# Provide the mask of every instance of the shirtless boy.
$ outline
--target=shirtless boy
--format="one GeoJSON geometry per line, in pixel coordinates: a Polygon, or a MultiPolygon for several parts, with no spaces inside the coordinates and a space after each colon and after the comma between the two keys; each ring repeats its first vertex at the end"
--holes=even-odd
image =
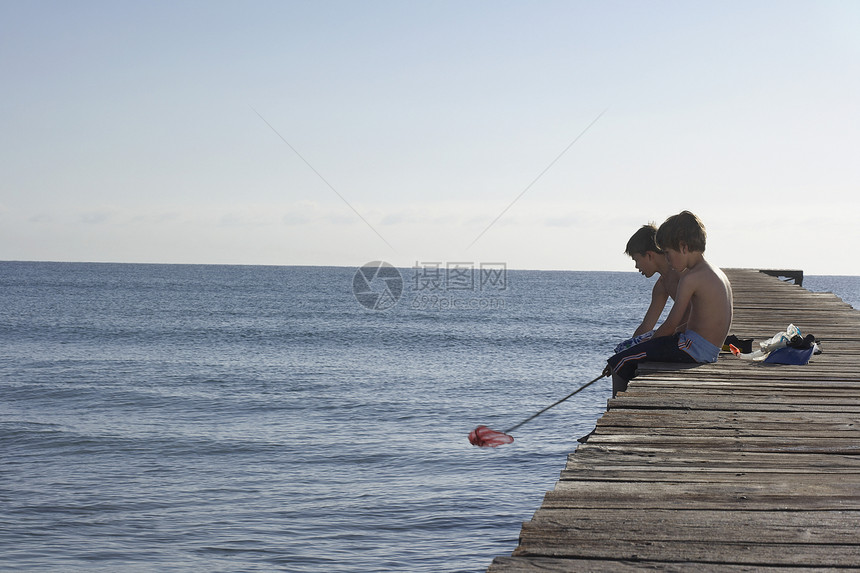
{"type": "Polygon", "coordinates": [[[673,307],[665,321],[656,331],[653,338],[616,354],[608,360],[613,378],[613,396],[620,391],[625,391],[629,380],[635,376],[637,363],[647,361],[700,363],[715,362],[730,327],[732,318],[732,292],[730,283],[724,273],[704,259],[706,236],[704,224],[688,210],[667,219],[656,232],[656,244],[664,251],[669,267],[680,274],[673,307]]]}
{"type": "Polygon", "coordinates": [[[615,349],[616,353],[651,337],[657,322],[669,298],[675,299],[680,274],[670,268],[664,252],[658,247],[655,240],[657,229],[653,223],[645,224],[631,236],[627,243],[625,251],[633,260],[637,270],[647,278],[651,278],[657,272],[659,276],[652,289],[651,302],[641,323],[634,332],[632,338],[621,343],[615,349]]]}

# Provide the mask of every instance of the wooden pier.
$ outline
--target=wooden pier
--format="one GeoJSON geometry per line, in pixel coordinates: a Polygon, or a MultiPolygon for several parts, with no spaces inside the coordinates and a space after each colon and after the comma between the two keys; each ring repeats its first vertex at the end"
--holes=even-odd
{"type": "Polygon", "coordinates": [[[711,572],[860,569],[860,314],[833,294],[814,293],[754,270],[728,269],[735,296],[732,334],[762,342],[792,324],[819,339],[822,352],[802,367],[743,361],[726,353],[714,364],[693,366],[663,364],[650,367],[630,383],[627,391],[610,400],[593,436],[570,456],[558,482],[530,521],[523,524],[519,544],[511,556],[495,558],[488,573],[595,571],[618,572],[646,570],[711,572]]]}

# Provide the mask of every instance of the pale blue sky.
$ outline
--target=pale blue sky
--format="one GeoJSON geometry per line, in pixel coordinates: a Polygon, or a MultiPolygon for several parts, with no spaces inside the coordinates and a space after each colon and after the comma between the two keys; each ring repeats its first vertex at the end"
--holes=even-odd
{"type": "Polygon", "coordinates": [[[855,220],[860,209],[860,15],[859,2],[642,2],[507,1],[51,2],[0,0],[0,186],[0,260],[34,260],[332,265],[356,266],[378,258],[403,267],[426,261],[506,262],[510,268],[633,270],[622,249],[636,227],[688,208],[700,215],[709,229],[708,257],[721,266],[801,268],[811,274],[860,274],[860,228],[855,220]],[[469,249],[468,245],[605,109],[605,114],[469,249]],[[365,219],[369,226],[260,119],[255,110],[365,219]]]}

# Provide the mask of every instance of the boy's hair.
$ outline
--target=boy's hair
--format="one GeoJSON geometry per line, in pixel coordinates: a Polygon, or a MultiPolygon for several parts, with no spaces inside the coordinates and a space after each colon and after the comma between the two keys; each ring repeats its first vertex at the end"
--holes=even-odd
{"type": "Polygon", "coordinates": [[[704,252],[706,243],[706,231],[704,226],[697,216],[686,210],[669,218],[657,229],[656,240],[657,244],[664,250],[668,248],[675,250],[680,250],[680,243],[684,242],[689,250],[694,251],[704,252]]]}
{"type": "Polygon", "coordinates": [[[645,255],[649,250],[659,254],[663,254],[663,252],[658,246],[655,239],[657,231],[656,225],[652,222],[643,226],[633,234],[627,243],[625,253],[632,258],[634,254],[645,255]]]}

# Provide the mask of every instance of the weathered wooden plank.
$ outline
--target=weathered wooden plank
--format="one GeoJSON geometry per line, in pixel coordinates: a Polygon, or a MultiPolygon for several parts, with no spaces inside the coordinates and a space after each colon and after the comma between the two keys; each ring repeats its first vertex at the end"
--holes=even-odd
{"type": "Polygon", "coordinates": [[[580,448],[575,455],[570,456],[566,468],[579,468],[622,469],[669,472],[698,470],[704,472],[713,471],[807,473],[825,473],[829,476],[833,473],[856,472],[860,466],[860,456],[847,454],[819,453],[808,453],[801,455],[796,453],[723,451],[716,457],[712,451],[692,451],[652,445],[630,445],[603,444],[580,448]]]}
{"type": "Polygon", "coordinates": [[[644,398],[650,398],[656,393],[660,396],[672,397],[679,396],[688,396],[694,399],[706,400],[716,392],[723,398],[737,398],[750,401],[777,400],[789,402],[808,401],[821,404],[836,401],[841,404],[857,393],[857,384],[847,385],[814,385],[804,384],[782,385],[778,387],[771,385],[746,385],[726,383],[716,384],[710,382],[692,383],[681,380],[668,383],[655,382],[632,385],[622,398],[628,403],[644,398]]]}
{"type": "Polygon", "coordinates": [[[766,564],[787,567],[796,567],[800,565],[819,567],[856,567],[860,557],[860,546],[852,544],[827,544],[825,551],[813,544],[803,543],[759,544],[752,539],[741,542],[724,543],[709,541],[654,541],[641,539],[616,539],[611,542],[604,541],[580,542],[576,547],[562,540],[556,544],[549,540],[536,547],[522,546],[513,553],[517,556],[574,556],[582,558],[621,560],[665,560],[667,555],[673,555],[671,561],[688,563],[715,562],[755,566],[766,564]]]}
{"type": "MultiPolygon", "coordinates": [[[[787,477],[794,480],[796,473],[803,473],[819,475],[818,471],[778,471],[755,468],[745,471],[738,467],[706,470],[698,468],[686,471],[682,468],[674,467],[670,470],[658,469],[654,470],[636,469],[628,467],[618,468],[602,467],[591,469],[574,466],[561,472],[561,480],[570,480],[618,482],[652,482],[675,483],[682,481],[689,484],[698,483],[727,484],[736,483],[739,477],[750,475],[764,483],[775,481],[787,477]]],[[[849,478],[851,483],[857,486],[860,479],[857,469],[849,471],[834,472],[834,479],[849,478]]]]}
{"type": "MultiPolygon", "coordinates": [[[[603,573],[625,573],[657,570],[669,573],[685,573],[691,570],[690,562],[655,561],[640,559],[627,560],[623,559],[587,559],[576,557],[512,557],[496,557],[489,570],[494,573],[563,573],[580,572],[603,573]]],[[[786,571],[784,566],[750,565],[741,565],[725,563],[715,563],[697,562],[695,566],[696,573],[773,573],[786,571]]],[[[790,570],[797,572],[812,571],[818,573],[845,571],[839,568],[819,567],[812,568],[794,567],[790,570]]]]}
{"type": "Polygon", "coordinates": [[[620,403],[620,399],[609,400],[610,407],[614,409],[630,408],[643,409],[663,409],[676,408],[681,410],[705,409],[710,410],[733,411],[780,412],[799,412],[806,411],[840,413],[851,415],[856,415],[860,410],[860,404],[850,404],[838,406],[831,404],[746,404],[726,399],[717,399],[705,401],[698,403],[691,399],[687,401],[682,397],[673,398],[658,396],[650,397],[637,397],[635,404],[627,403],[620,403]]]}
{"type": "Polygon", "coordinates": [[[860,492],[855,484],[843,483],[844,478],[823,480],[817,474],[796,474],[782,482],[762,483],[754,479],[747,479],[751,473],[734,483],[672,482],[655,482],[645,485],[641,482],[631,481],[559,480],[552,491],[546,493],[542,506],[545,509],[623,509],[710,510],[741,509],[748,511],[757,510],[807,511],[818,510],[860,510],[860,492]]]}
{"type": "Polygon", "coordinates": [[[594,445],[615,444],[635,445],[646,444],[653,446],[684,448],[693,448],[703,451],[712,451],[714,456],[725,450],[731,451],[789,453],[822,453],[827,452],[845,455],[860,455],[860,441],[855,437],[847,438],[799,436],[795,437],[786,437],[768,436],[762,437],[731,435],[694,436],[662,435],[649,432],[646,436],[638,432],[613,434],[607,433],[596,433],[589,439],[589,443],[594,445]]]}
{"type": "MultiPolygon", "coordinates": [[[[624,440],[631,436],[637,436],[626,443],[633,443],[642,433],[642,429],[648,429],[648,435],[656,438],[650,443],[661,443],[674,440],[678,443],[696,440],[704,440],[710,443],[718,441],[730,443],[740,439],[789,443],[803,441],[807,438],[817,441],[830,440],[860,441],[860,433],[855,430],[850,434],[833,428],[821,429],[805,428],[803,435],[799,435],[796,427],[748,429],[742,426],[713,428],[702,426],[685,428],[639,425],[617,426],[600,425],[600,431],[594,434],[595,439],[610,438],[614,441],[624,440]]],[[[605,443],[611,440],[595,441],[591,444],[605,443]]],[[[647,436],[640,439],[647,442],[647,436]]]]}
{"type": "Polygon", "coordinates": [[[686,541],[743,542],[752,539],[759,543],[809,543],[817,539],[826,538],[830,541],[850,545],[860,545],[857,533],[860,526],[860,512],[848,510],[799,512],[793,511],[779,511],[705,510],[694,512],[687,511],[626,509],[622,510],[593,509],[573,510],[542,509],[537,511],[533,519],[523,524],[522,533],[523,540],[535,545],[543,539],[566,540],[569,544],[621,538],[641,538],[662,541],[686,541]]]}
{"type": "Polygon", "coordinates": [[[786,428],[793,433],[797,433],[799,424],[807,425],[814,428],[824,428],[838,430],[855,430],[860,427],[860,414],[852,418],[841,417],[835,418],[829,413],[811,412],[807,411],[778,413],[708,411],[687,411],[650,409],[652,410],[619,409],[607,411],[597,422],[598,427],[616,426],[621,427],[654,427],[691,429],[699,427],[716,428],[776,429],[781,430],[786,428]]]}

